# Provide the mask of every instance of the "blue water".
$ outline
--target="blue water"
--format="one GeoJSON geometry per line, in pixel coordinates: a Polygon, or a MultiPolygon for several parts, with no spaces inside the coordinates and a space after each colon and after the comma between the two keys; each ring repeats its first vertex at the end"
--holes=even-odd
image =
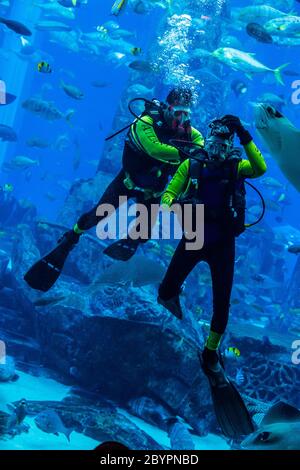
{"type": "MultiPolygon", "coordinates": [[[[280,336],[280,345],[285,343],[285,349],[278,352],[282,364],[291,365],[291,340],[297,340],[299,335],[299,278],[290,307],[297,313],[287,313],[284,293],[288,286],[298,258],[286,250],[289,246],[300,241],[299,192],[286,178],[260,139],[255,129],[252,103],[257,102],[263,93],[273,93],[285,101],[281,111],[296,127],[300,128],[299,106],[292,103],[292,83],[300,77],[299,46],[283,46],[258,42],[247,34],[244,23],[238,30],[232,15],[235,10],[246,6],[243,0],[196,0],[189,2],[174,0],[159,2],[145,14],[138,14],[133,11],[134,2],[129,2],[117,18],[111,15],[112,0],[88,0],[87,4],[73,10],[76,19],[69,20],[59,16],[47,18],[32,0],[10,0],[9,7],[0,2],[0,16],[20,21],[32,30],[33,35],[26,38],[36,51],[34,55],[22,56],[21,36],[0,24],[0,79],[4,81],[8,92],[17,96],[12,104],[0,107],[0,123],[12,127],[19,137],[16,142],[0,142],[0,187],[8,183],[13,185],[12,195],[17,201],[26,200],[36,208],[37,219],[60,223],[60,215],[70,189],[75,182],[94,178],[99,169],[110,176],[116,174],[120,167],[124,134],[107,144],[104,138],[131,122],[132,117],[127,110],[128,101],[136,95],[127,93],[128,87],[137,83],[155,91],[146,98],[157,98],[163,100],[173,85],[188,84],[198,96],[194,111],[193,125],[204,133],[211,118],[229,114],[238,115],[250,131],[266,159],[268,167],[267,177],[273,177],[279,183],[279,189],[270,188],[263,178],[254,182],[267,201],[266,216],[260,226],[264,234],[264,243],[260,231],[253,232],[238,245],[239,256],[249,255],[248,264],[259,262],[260,258],[275,249],[267,241],[274,237],[283,250],[278,258],[270,255],[271,266],[259,274],[268,276],[277,283],[273,290],[263,291],[264,296],[270,298],[268,309],[259,296],[252,301],[242,300],[240,306],[234,305],[233,310],[239,310],[234,335],[243,323],[243,334],[248,321],[252,327],[260,327],[261,336],[280,336]],[[273,69],[288,62],[287,70],[294,72],[294,76],[283,74],[284,86],[276,83],[271,74],[253,74],[252,79],[228,66],[212,61],[198,63],[192,60],[194,48],[199,47],[210,52],[222,46],[222,40],[227,35],[234,36],[242,51],[256,53],[256,59],[273,69]],[[111,48],[96,48],[83,51],[81,39],[85,33],[97,33],[97,27],[114,20],[120,28],[133,33],[126,41],[142,50],[142,55],[135,57],[129,50],[120,59],[113,56],[120,51],[111,48]],[[61,42],[53,42],[53,33],[34,29],[36,22],[46,19],[60,21],[70,26],[77,35],[76,43],[82,48],[79,52],[72,52],[61,42]],[[51,102],[64,114],[71,109],[75,111],[69,123],[64,119],[52,122],[30,113],[21,104],[32,96],[51,102]],[[185,15],[193,19],[203,17],[197,39],[189,22],[178,32],[179,16],[172,22],[172,15],[185,15]],[[18,156],[25,156],[37,162],[35,166],[7,171],[4,166],[18,156]],[[133,60],[142,60],[157,65],[157,73],[138,72],[128,67],[133,60]],[[78,88],[85,94],[81,101],[68,97],[61,87],[61,80],[78,88]],[[240,80],[247,86],[247,93],[238,96],[230,89],[233,80],[240,80]],[[47,141],[51,144],[45,149],[29,147],[26,142],[34,137],[47,141]],[[52,70],[49,74],[37,72],[38,61],[48,61],[52,70]],[[201,68],[215,75],[216,82],[210,82],[201,76],[201,68]],[[266,317],[273,315],[272,304],[276,304],[279,321],[266,317]],[[258,304],[257,315],[248,313],[252,303],[258,304]],[[107,82],[107,86],[99,88],[92,86],[93,81],[107,82]],[[281,273],[285,279],[278,285],[281,273]],[[278,237],[280,229],[284,235],[278,237]],[[217,88],[223,97],[219,98],[217,88]],[[182,46],[187,48],[180,52],[182,46]]],[[[19,220],[14,220],[13,224],[0,223],[0,248],[9,254],[19,220]]],[[[300,2],[264,2],[287,13],[291,11],[300,16],[300,2]]],[[[243,265],[238,272],[237,282],[244,283],[255,297],[255,285],[243,265]]],[[[249,190],[247,219],[252,222],[251,207],[261,204],[257,194],[249,190]]],[[[19,383],[19,398],[26,392],[25,379],[22,375],[22,381],[13,383],[14,391],[11,401],[15,401],[19,383]]],[[[15,444],[12,440],[2,448],[32,448],[28,438],[21,440],[15,444]]],[[[82,443],[79,439],[74,448],[92,448],[97,440],[86,441],[84,436],[82,443]]],[[[158,436],[152,429],[150,435],[164,446],[171,446],[165,435],[160,439],[157,425],[158,436]]],[[[21,348],[12,347],[16,362],[24,360],[21,348]]],[[[191,282],[186,285],[192,297],[200,285],[191,282]]],[[[150,287],[145,296],[155,303],[155,292],[150,287]]],[[[4,322],[0,326],[0,332],[11,331],[11,325],[4,322]]],[[[226,443],[216,436],[216,446],[226,449],[226,443]]],[[[209,321],[210,311],[206,299],[204,320],[209,321]]],[[[51,448],[52,441],[40,443],[40,448],[51,448]]],[[[74,291],[83,287],[75,272],[76,285],[74,291]]],[[[62,400],[51,393],[52,382],[48,399],[62,400]]],[[[196,448],[205,448],[205,442],[197,442],[196,448]]],[[[188,304],[193,317],[193,303],[189,298],[188,304]]],[[[2,401],[10,401],[6,390],[2,401]]],[[[295,398],[292,404],[299,407],[300,400],[295,398]]],[[[99,198],[105,188],[104,183],[99,189],[99,198]]],[[[264,4],[248,0],[247,5],[264,4]]],[[[70,228],[75,221],[75,217],[69,223],[70,228]]],[[[38,399],[28,394],[27,399],[38,399]]],[[[163,261],[168,266],[169,257],[163,261]]],[[[55,377],[60,388],[60,378],[55,377]]],[[[32,443],[36,437],[32,432],[32,443]]]]}

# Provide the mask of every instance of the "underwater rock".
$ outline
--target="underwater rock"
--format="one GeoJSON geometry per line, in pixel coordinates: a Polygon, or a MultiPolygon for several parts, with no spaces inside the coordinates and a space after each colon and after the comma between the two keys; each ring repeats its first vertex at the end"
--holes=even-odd
{"type": "MultiPolygon", "coordinates": [[[[206,400],[184,410],[187,415],[182,416],[188,421],[194,416],[202,417],[206,413],[210,398],[207,381],[201,370],[197,355],[197,348],[192,341],[184,340],[168,329],[163,330],[159,322],[154,323],[137,320],[147,316],[146,304],[140,306],[141,310],[135,321],[110,317],[88,316],[79,310],[53,305],[47,312],[40,309],[37,321],[42,354],[46,366],[54,368],[69,377],[71,372],[72,377],[83,387],[92,388],[100,387],[102,395],[108,397],[126,407],[127,401],[146,396],[156,396],[163,406],[170,410],[170,414],[174,416],[178,408],[194,386],[196,375],[200,377],[197,387],[205,389],[206,400]]],[[[160,421],[157,416],[156,424],[160,421]]]]}
{"type": "Polygon", "coordinates": [[[148,397],[144,396],[136,399],[130,400],[128,404],[129,410],[135,415],[140,418],[157,426],[162,429],[168,429],[167,421],[172,417],[171,413],[167,411],[165,407],[161,405],[158,401],[148,397]]]}
{"type": "Polygon", "coordinates": [[[22,224],[17,227],[12,248],[12,271],[17,280],[24,284],[23,279],[24,274],[35,261],[40,258],[40,253],[36,245],[35,239],[32,231],[32,227],[26,224],[22,224]]]}
{"type": "MultiPolygon", "coordinates": [[[[76,431],[101,442],[106,441],[119,441],[131,449],[148,450],[161,450],[162,448],[158,443],[135,425],[114,406],[100,397],[98,401],[93,401],[92,400],[69,396],[60,402],[54,401],[28,401],[27,406],[28,414],[32,416],[38,415],[46,410],[51,410],[59,415],[65,427],[76,431]]],[[[18,402],[13,404],[17,406],[18,402]]],[[[72,434],[70,438],[72,441],[72,434]]]]}
{"type": "Polygon", "coordinates": [[[65,225],[68,227],[72,226],[83,213],[88,211],[96,205],[105,189],[111,181],[113,177],[112,173],[98,172],[95,177],[87,180],[82,179],[75,182],[72,186],[57,219],[60,223],[65,225]]]}

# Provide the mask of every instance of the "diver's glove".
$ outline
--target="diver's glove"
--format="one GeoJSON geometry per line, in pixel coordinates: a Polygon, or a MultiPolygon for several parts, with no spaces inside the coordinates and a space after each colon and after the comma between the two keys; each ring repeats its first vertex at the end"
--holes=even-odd
{"type": "Polygon", "coordinates": [[[243,146],[249,144],[253,139],[251,135],[247,129],[245,129],[245,128],[238,117],[233,115],[225,115],[221,120],[223,124],[227,126],[231,133],[236,133],[240,141],[240,142],[243,146]]]}

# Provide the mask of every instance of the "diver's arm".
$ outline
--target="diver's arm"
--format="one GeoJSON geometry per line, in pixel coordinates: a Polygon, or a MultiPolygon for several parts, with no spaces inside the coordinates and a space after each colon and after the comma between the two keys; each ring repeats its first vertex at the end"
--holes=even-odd
{"type": "Polygon", "coordinates": [[[190,179],[189,172],[190,162],[188,158],[181,164],[170,182],[161,198],[161,204],[166,205],[170,207],[175,199],[177,199],[185,190],[188,184],[190,179]]]}
{"type": "Polygon", "coordinates": [[[244,147],[248,160],[242,160],[239,164],[238,171],[238,175],[249,178],[256,178],[262,176],[267,170],[267,166],[262,154],[252,139],[251,142],[247,143],[244,147]]]}
{"type": "Polygon", "coordinates": [[[172,164],[178,165],[180,162],[180,156],[178,150],[174,147],[170,145],[162,143],[159,139],[155,132],[153,125],[153,119],[149,116],[144,116],[136,122],[135,126],[135,130],[134,134],[143,150],[145,152],[150,156],[156,159],[167,163],[172,164]]]}
{"type": "Polygon", "coordinates": [[[192,127],[191,138],[192,142],[195,144],[199,145],[204,146],[204,139],[201,133],[196,129],[192,127]]]}
{"type": "MultiPolygon", "coordinates": [[[[135,131],[133,130],[135,137],[144,151],[153,158],[167,163],[172,164],[178,165],[181,161],[181,157],[177,149],[170,145],[162,143],[155,132],[153,125],[153,119],[149,116],[142,116],[142,121],[138,120],[135,125],[135,131]]],[[[199,145],[203,144],[204,140],[200,132],[193,128],[192,129],[191,138],[193,142],[199,145]]]]}

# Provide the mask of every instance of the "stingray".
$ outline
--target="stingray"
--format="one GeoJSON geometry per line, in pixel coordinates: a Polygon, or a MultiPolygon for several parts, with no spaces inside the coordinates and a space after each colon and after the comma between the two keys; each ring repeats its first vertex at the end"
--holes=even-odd
{"type": "Polygon", "coordinates": [[[255,125],[258,133],[262,140],[277,163],[282,172],[292,185],[300,192],[300,130],[295,127],[287,118],[280,113],[271,105],[259,103],[255,107],[255,125]]]}
{"type": "Polygon", "coordinates": [[[258,430],[248,436],[242,443],[242,448],[252,450],[300,450],[300,411],[296,408],[284,402],[278,402],[269,409],[262,422],[258,430]]]}
{"type": "Polygon", "coordinates": [[[134,287],[139,287],[152,284],[158,284],[162,279],[166,269],[158,262],[141,255],[137,255],[127,262],[121,261],[114,263],[103,271],[98,279],[95,280],[92,286],[93,290],[102,284],[111,285],[123,284],[124,285],[130,285],[134,287]]]}

